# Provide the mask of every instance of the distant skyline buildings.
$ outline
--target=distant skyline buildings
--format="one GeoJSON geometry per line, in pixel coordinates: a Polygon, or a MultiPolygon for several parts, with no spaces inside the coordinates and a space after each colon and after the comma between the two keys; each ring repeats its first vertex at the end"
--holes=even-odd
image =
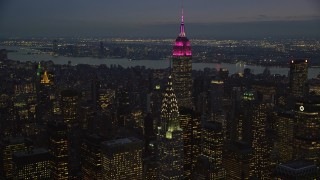
{"type": "MultiPolygon", "coordinates": [[[[31,2],[11,1],[4,1],[0,3],[0,38],[15,37],[68,37],[83,36],[116,37],[170,37],[175,28],[175,24],[177,15],[177,10],[181,5],[181,1],[168,1],[168,0],[156,2],[140,1],[138,2],[125,0],[120,2],[114,1],[102,1],[90,2],[82,0],[78,1],[60,1],[48,2],[36,0],[31,2]]],[[[284,0],[280,2],[275,0],[263,2],[258,2],[251,0],[245,0],[240,2],[234,1],[210,1],[206,0],[199,2],[187,0],[183,2],[185,7],[188,12],[189,31],[194,37],[201,38],[260,38],[272,36],[283,37],[320,37],[319,29],[320,13],[319,14],[320,3],[315,0],[304,1],[296,0],[284,0]]]]}

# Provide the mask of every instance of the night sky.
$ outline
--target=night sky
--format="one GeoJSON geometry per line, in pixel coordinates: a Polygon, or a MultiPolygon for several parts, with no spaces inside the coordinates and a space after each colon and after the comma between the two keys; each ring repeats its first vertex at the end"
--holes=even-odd
{"type": "MultiPolygon", "coordinates": [[[[104,37],[168,37],[174,38],[178,33],[178,29],[180,18],[181,0],[70,0],[0,0],[0,37],[4,38],[11,37],[40,37],[44,36],[53,37],[70,37],[81,36],[104,37]]],[[[275,37],[320,37],[320,2],[317,0],[185,0],[184,3],[186,28],[187,34],[190,38],[250,38],[275,37]]]]}

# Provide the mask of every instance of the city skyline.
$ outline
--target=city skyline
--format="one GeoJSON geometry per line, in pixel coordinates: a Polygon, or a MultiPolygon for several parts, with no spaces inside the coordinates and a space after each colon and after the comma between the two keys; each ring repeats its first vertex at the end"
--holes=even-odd
{"type": "MultiPolygon", "coordinates": [[[[0,3],[0,24],[1,28],[0,33],[0,38],[22,37],[71,37],[82,36],[105,37],[172,37],[172,32],[176,31],[176,24],[179,20],[179,15],[177,10],[181,8],[181,1],[159,1],[151,2],[145,1],[133,2],[125,0],[120,2],[116,1],[95,1],[94,3],[86,1],[54,1],[54,2],[34,0],[33,2],[4,1],[0,3]]],[[[240,3],[232,1],[224,2],[203,0],[203,1],[195,3],[191,1],[184,1],[184,8],[187,13],[185,20],[188,24],[187,28],[192,38],[261,38],[273,36],[274,37],[320,37],[319,28],[320,30],[320,3],[314,0],[303,1],[295,0],[284,0],[280,2],[274,0],[263,2],[256,2],[252,0],[245,0],[240,3]]]]}
{"type": "MultiPolygon", "coordinates": [[[[7,39],[0,42],[0,179],[46,179],[61,180],[65,179],[100,180],[120,179],[151,180],[184,180],[289,179],[320,179],[320,77],[319,73],[320,39],[273,39],[269,38],[257,40],[189,40],[187,15],[182,5],[180,27],[175,22],[175,28],[179,29],[173,44],[169,44],[170,39],[143,39],[137,40],[121,38],[55,38],[45,37],[37,39],[7,39]],[[133,66],[140,60],[150,63],[166,62],[166,67],[133,66]],[[103,60],[102,64],[79,63],[73,64],[72,60],[89,59],[96,62],[103,60]],[[274,67],[288,68],[288,74],[276,74],[270,70],[274,67]],[[235,72],[223,65],[245,66],[243,70],[235,72]],[[16,53],[25,55],[22,61],[10,55],[16,53]],[[315,68],[317,76],[308,79],[308,74],[315,68]],[[255,73],[255,67],[264,67],[263,73],[255,73]],[[74,59],[61,62],[58,57],[69,57],[74,59]],[[199,71],[192,68],[201,64],[205,64],[199,71]],[[126,67],[117,64],[124,60],[126,67]],[[37,61],[36,56],[45,57],[37,61]],[[109,65],[113,59],[118,62],[109,65]],[[27,61],[27,56],[32,57],[31,61],[27,61]]],[[[122,28],[129,33],[130,28],[122,28]]],[[[169,35],[174,37],[174,29],[169,35]]],[[[268,28],[263,33],[271,32],[268,28]]],[[[124,36],[131,36],[122,32],[124,36]]]]}

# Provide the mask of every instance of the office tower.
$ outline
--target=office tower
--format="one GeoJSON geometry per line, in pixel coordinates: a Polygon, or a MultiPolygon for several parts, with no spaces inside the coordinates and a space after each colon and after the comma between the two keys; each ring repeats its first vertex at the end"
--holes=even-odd
{"type": "MultiPolygon", "coordinates": [[[[173,49],[172,69],[173,85],[177,99],[179,110],[183,107],[190,109],[191,113],[193,107],[192,92],[192,79],[191,75],[192,69],[192,56],[191,51],[190,42],[186,36],[185,31],[183,9],[182,11],[181,21],[180,28],[180,33],[175,42],[173,49]]],[[[187,113],[185,110],[184,113],[180,115],[180,125],[183,130],[184,150],[184,167],[185,173],[184,178],[190,178],[191,171],[193,164],[192,160],[193,156],[193,137],[192,133],[193,127],[192,123],[194,123],[190,113],[187,113]]],[[[200,118],[197,119],[200,121],[200,118]]]]}
{"type": "Polygon", "coordinates": [[[254,90],[257,92],[257,99],[258,99],[265,102],[274,103],[274,97],[276,93],[276,84],[273,82],[264,81],[260,80],[261,81],[255,82],[253,83],[252,88],[254,90]]]}
{"type": "Polygon", "coordinates": [[[208,163],[208,166],[202,168],[208,168],[207,170],[208,174],[206,175],[207,179],[225,179],[226,177],[226,173],[224,168],[222,164],[223,146],[223,139],[222,124],[218,122],[205,122],[202,128],[202,132],[201,137],[202,137],[201,146],[201,154],[200,156],[205,159],[208,163]]]}
{"type": "Polygon", "coordinates": [[[289,73],[290,83],[289,81],[290,92],[293,97],[304,97],[302,96],[306,95],[307,91],[306,85],[308,77],[308,60],[302,59],[298,59],[296,60],[291,60],[290,65],[290,69],[289,73]]]}
{"type": "Polygon", "coordinates": [[[304,98],[298,99],[296,102],[294,111],[295,115],[294,134],[294,155],[296,159],[302,159],[311,160],[319,166],[320,166],[320,143],[319,139],[320,135],[320,118],[319,114],[320,110],[320,96],[310,96],[304,98]]]}
{"type": "Polygon", "coordinates": [[[12,126],[14,121],[14,111],[12,99],[8,95],[4,94],[3,94],[1,95],[0,96],[0,135],[3,136],[8,136],[13,135],[13,130],[12,126]]]}
{"type": "Polygon", "coordinates": [[[184,147],[183,146],[183,133],[180,124],[179,115],[178,104],[174,90],[172,86],[172,78],[173,77],[169,76],[168,83],[165,92],[163,96],[161,112],[161,120],[160,127],[158,127],[158,148],[159,154],[158,152],[159,158],[159,179],[182,179],[184,171],[183,170],[184,157],[183,156],[184,152],[183,151],[184,147]]]}
{"type": "MultiPolygon", "coordinates": [[[[96,123],[96,127],[98,134],[104,137],[109,138],[114,134],[119,127],[118,116],[120,114],[118,114],[116,105],[112,104],[111,104],[101,112],[98,117],[98,123],[96,123]]],[[[129,112],[128,115],[126,116],[129,116],[129,112]]]]}
{"type": "Polygon", "coordinates": [[[87,130],[89,132],[96,132],[97,118],[97,113],[95,109],[94,105],[91,104],[93,103],[86,101],[88,102],[85,102],[81,103],[80,107],[79,118],[80,126],[83,130],[87,130]]]}
{"type": "Polygon", "coordinates": [[[101,143],[102,169],[102,173],[103,179],[110,180],[118,179],[119,180],[124,179],[122,180],[131,179],[142,179],[142,172],[143,174],[142,165],[142,160],[143,142],[135,137],[129,137],[127,138],[119,139],[115,140],[107,141],[101,143]]]}
{"type": "Polygon", "coordinates": [[[277,154],[277,158],[276,160],[280,163],[288,162],[288,161],[293,159],[293,146],[294,128],[294,114],[291,112],[287,112],[277,111],[275,115],[275,121],[276,140],[274,143],[275,149],[277,154]]]}
{"type": "Polygon", "coordinates": [[[251,144],[253,139],[252,126],[252,120],[253,122],[252,116],[254,107],[256,103],[256,97],[255,92],[249,90],[244,92],[243,91],[242,89],[238,88],[234,88],[232,94],[232,111],[227,123],[227,139],[233,141],[239,140],[241,141],[245,141],[251,144]]]}
{"type": "Polygon", "coordinates": [[[38,85],[37,90],[37,101],[38,105],[36,107],[36,114],[37,122],[40,124],[46,123],[47,122],[47,118],[53,113],[53,105],[50,97],[52,93],[51,93],[53,89],[52,88],[53,81],[50,80],[47,71],[44,71],[42,78],[37,84],[38,85]]]}
{"type": "Polygon", "coordinates": [[[17,152],[13,154],[13,164],[14,170],[13,179],[50,179],[50,167],[51,157],[47,150],[43,149],[35,149],[31,150],[22,152],[17,152]]]}
{"type": "Polygon", "coordinates": [[[117,114],[118,126],[125,126],[126,124],[126,122],[129,117],[131,110],[130,100],[128,91],[123,89],[119,90],[118,89],[116,96],[117,110],[117,114]]]}
{"type": "Polygon", "coordinates": [[[225,68],[220,68],[219,71],[219,76],[222,80],[226,80],[228,78],[229,74],[229,70],[225,68]]]}
{"type": "Polygon", "coordinates": [[[31,144],[30,140],[26,139],[22,137],[7,137],[2,140],[0,144],[0,177],[2,177],[6,179],[10,179],[13,178],[14,172],[12,159],[15,152],[27,151],[30,147],[31,149],[31,144]]]}
{"type": "Polygon", "coordinates": [[[154,151],[153,153],[153,148],[150,147],[151,143],[156,140],[156,134],[154,130],[154,120],[151,114],[149,112],[144,118],[144,130],[145,148],[145,153],[148,155],[155,155],[154,151]]]}
{"type": "Polygon", "coordinates": [[[224,82],[221,80],[215,79],[210,82],[210,85],[208,93],[209,96],[208,101],[208,112],[210,116],[215,116],[218,112],[222,110],[222,102],[224,91],[224,82]]]}
{"type": "Polygon", "coordinates": [[[142,111],[143,110],[141,110],[137,108],[133,110],[132,109],[131,115],[131,119],[130,117],[131,123],[133,125],[127,125],[128,128],[132,128],[136,130],[134,131],[141,135],[144,135],[144,117],[143,117],[144,115],[142,111]]]}
{"type": "Polygon", "coordinates": [[[55,56],[56,55],[58,54],[58,41],[57,40],[53,40],[52,46],[52,50],[55,56]]]}
{"type": "Polygon", "coordinates": [[[184,178],[188,180],[191,176],[192,170],[195,165],[197,158],[200,155],[201,128],[200,122],[201,116],[199,113],[194,112],[194,110],[182,107],[179,111],[180,113],[179,118],[181,127],[183,131],[184,161],[184,178]]]}
{"type": "Polygon", "coordinates": [[[197,160],[192,176],[193,179],[209,180],[220,179],[226,179],[226,173],[222,163],[223,163],[222,154],[223,156],[223,136],[222,127],[221,123],[217,122],[205,122],[202,127],[201,140],[201,153],[197,160]]]}
{"type": "Polygon", "coordinates": [[[313,79],[308,81],[309,93],[312,94],[316,95],[320,95],[320,80],[319,78],[317,79],[313,79]]]}
{"type": "Polygon", "coordinates": [[[63,118],[68,127],[71,128],[77,125],[78,123],[78,112],[80,98],[79,93],[75,90],[63,90],[65,91],[61,91],[61,109],[63,118]]]}
{"type": "Polygon", "coordinates": [[[49,84],[50,83],[50,79],[49,81],[47,70],[46,72],[45,70],[40,83],[43,84],[49,84]]]}
{"type": "MultiPolygon", "coordinates": [[[[99,85],[94,85],[96,86],[97,96],[96,103],[99,105],[98,109],[99,109],[103,112],[107,110],[109,105],[110,105],[114,103],[116,94],[115,90],[111,89],[108,89],[99,87],[99,85]]],[[[100,82],[94,82],[97,84],[100,82]]],[[[121,101],[120,103],[122,103],[121,101]]]]}
{"type": "Polygon", "coordinates": [[[100,58],[105,57],[105,50],[104,45],[102,41],[100,41],[99,46],[99,56],[100,58]]]}
{"type": "Polygon", "coordinates": [[[224,166],[226,169],[226,179],[239,180],[248,179],[252,176],[253,166],[253,154],[252,148],[249,143],[248,143],[244,141],[233,141],[228,145],[223,161],[224,166]]]}
{"type": "MultiPolygon", "coordinates": [[[[10,123],[13,123],[13,129],[12,129],[14,134],[21,134],[27,125],[28,122],[30,122],[29,115],[29,107],[27,101],[28,101],[28,97],[26,95],[20,94],[22,95],[17,95],[13,97],[14,107],[14,121],[10,123]]],[[[6,126],[8,126],[7,124],[6,126]]]]}
{"type": "Polygon", "coordinates": [[[272,175],[274,179],[285,180],[311,180],[316,179],[320,176],[317,176],[317,166],[311,161],[301,160],[297,160],[295,161],[291,161],[278,165],[272,175]]]}
{"type": "Polygon", "coordinates": [[[69,171],[68,165],[69,160],[68,156],[69,150],[68,140],[67,133],[68,129],[66,124],[61,120],[59,119],[55,119],[55,120],[48,123],[49,145],[49,153],[50,153],[52,157],[51,172],[51,178],[56,180],[67,179],[68,179],[69,171]]]}
{"type": "Polygon", "coordinates": [[[183,10],[182,12],[182,16],[180,28],[180,33],[178,37],[176,39],[175,44],[173,48],[172,71],[173,81],[173,85],[178,101],[178,106],[181,107],[193,108],[192,95],[192,79],[191,75],[192,69],[192,55],[191,51],[190,42],[186,36],[185,32],[184,19],[183,10]]]}
{"type": "Polygon", "coordinates": [[[102,171],[101,154],[101,150],[100,145],[103,141],[103,138],[97,135],[93,134],[91,135],[87,135],[83,141],[81,149],[81,165],[82,179],[85,180],[102,180],[102,171]]]}
{"type": "Polygon", "coordinates": [[[91,99],[93,104],[95,108],[97,108],[99,96],[99,90],[101,86],[101,84],[98,78],[97,73],[93,78],[91,82],[91,99]]]}
{"type": "Polygon", "coordinates": [[[7,54],[7,50],[5,49],[0,49],[0,61],[7,60],[8,58],[7,54]]]}
{"type": "Polygon", "coordinates": [[[146,180],[153,180],[157,179],[158,175],[158,164],[156,159],[153,155],[152,157],[144,158],[143,167],[143,179],[146,180]]]}
{"type": "Polygon", "coordinates": [[[36,68],[37,69],[36,72],[37,70],[36,74],[39,79],[42,73],[43,68],[42,67],[40,62],[39,62],[36,68]]]}
{"type": "Polygon", "coordinates": [[[163,89],[166,89],[162,86],[161,85],[159,81],[159,84],[155,85],[155,87],[153,87],[153,90],[151,95],[151,99],[150,103],[152,116],[154,119],[154,125],[153,123],[154,132],[157,132],[157,127],[161,126],[160,125],[161,120],[160,122],[162,99],[162,93],[163,89]]]}
{"type": "Polygon", "coordinates": [[[254,107],[253,111],[252,122],[253,142],[252,140],[253,156],[253,166],[254,164],[253,176],[260,179],[269,179],[271,171],[270,170],[271,166],[270,155],[271,148],[268,143],[267,141],[266,130],[267,116],[267,112],[269,104],[265,103],[257,103],[254,107]]]}
{"type": "Polygon", "coordinates": [[[240,111],[238,118],[237,130],[239,139],[237,140],[242,140],[250,143],[251,144],[253,140],[253,135],[252,131],[253,121],[254,121],[252,117],[253,115],[253,110],[256,105],[256,97],[255,92],[251,91],[247,91],[245,92],[244,92],[241,98],[240,111]]]}

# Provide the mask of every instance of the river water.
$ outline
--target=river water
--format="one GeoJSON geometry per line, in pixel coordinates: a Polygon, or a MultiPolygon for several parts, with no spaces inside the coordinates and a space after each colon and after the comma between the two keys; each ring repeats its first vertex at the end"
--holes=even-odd
{"type": "MultiPolygon", "coordinates": [[[[49,54],[45,53],[35,50],[22,47],[11,46],[7,47],[1,47],[0,45],[0,49],[15,50],[16,52],[8,52],[8,58],[13,60],[17,60],[22,62],[29,61],[47,61],[52,60],[56,64],[66,64],[70,61],[72,65],[81,64],[86,64],[95,65],[106,64],[107,66],[114,65],[119,65],[123,67],[145,66],[146,68],[157,69],[163,69],[168,68],[170,64],[170,60],[133,60],[131,61],[127,59],[109,59],[105,58],[83,57],[68,57],[62,56],[54,57],[49,54]]],[[[232,64],[224,63],[193,63],[192,67],[195,70],[202,70],[205,68],[214,68],[218,69],[223,68],[227,68],[230,74],[241,72],[246,68],[250,68],[254,74],[259,74],[264,71],[265,67],[262,66],[248,65],[232,64]]],[[[271,74],[288,75],[289,68],[277,67],[269,67],[271,74]]],[[[320,68],[309,68],[308,75],[309,79],[317,77],[320,73],[320,68]]]]}

